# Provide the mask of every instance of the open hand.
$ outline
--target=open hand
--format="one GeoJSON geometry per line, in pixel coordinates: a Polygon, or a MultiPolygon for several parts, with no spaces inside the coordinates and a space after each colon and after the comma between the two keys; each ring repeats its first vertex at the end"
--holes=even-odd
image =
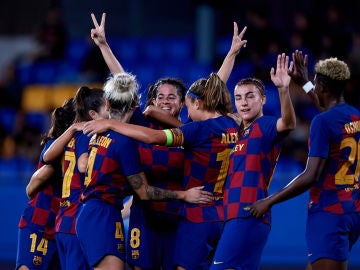
{"type": "Polygon", "coordinates": [[[300,51],[296,50],[292,55],[293,60],[294,64],[294,69],[293,71],[289,70],[288,74],[294,82],[298,85],[302,87],[305,83],[309,81],[308,76],[308,57],[307,55],[303,56],[302,51],[300,51]]]}
{"type": "Polygon", "coordinates": [[[290,83],[291,78],[288,74],[288,70],[292,70],[293,66],[293,62],[291,61],[289,66],[289,57],[284,54],[286,53],[283,53],[278,55],[277,59],[277,63],[276,72],[274,68],[271,68],[270,75],[272,80],[274,84],[278,89],[281,88],[288,88],[290,83]]]}
{"type": "Polygon", "coordinates": [[[91,136],[98,133],[102,133],[110,129],[108,125],[107,125],[109,120],[105,119],[101,119],[97,120],[94,120],[86,122],[83,127],[83,133],[89,136],[91,136]]]}
{"type": "Polygon", "coordinates": [[[211,192],[205,191],[203,190],[204,186],[198,186],[200,187],[196,187],[186,190],[185,192],[185,196],[184,200],[189,203],[200,204],[205,204],[210,202],[213,201],[213,195],[211,192]]]}

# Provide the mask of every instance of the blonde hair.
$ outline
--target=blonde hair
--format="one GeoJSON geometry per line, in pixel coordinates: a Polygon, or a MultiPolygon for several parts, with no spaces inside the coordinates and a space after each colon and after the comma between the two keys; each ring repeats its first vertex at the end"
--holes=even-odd
{"type": "Polygon", "coordinates": [[[128,112],[136,105],[137,105],[139,100],[138,93],[139,86],[135,76],[129,73],[123,72],[121,73],[116,73],[111,77],[107,80],[104,86],[104,98],[108,100],[110,105],[110,115],[115,113],[121,116],[128,112]]]}
{"type": "Polygon", "coordinates": [[[350,71],[347,64],[343,61],[339,60],[336,58],[329,58],[327,59],[318,61],[315,66],[315,73],[323,75],[328,77],[333,80],[337,80],[341,81],[346,80],[350,78],[350,71]]]}
{"type": "Polygon", "coordinates": [[[203,109],[209,111],[216,111],[223,115],[227,115],[227,113],[233,112],[231,100],[231,96],[225,84],[216,73],[211,73],[208,79],[200,79],[194,82],[190,87],[186,95],[193,100],[197,98],[203,101],[203,109]]]}

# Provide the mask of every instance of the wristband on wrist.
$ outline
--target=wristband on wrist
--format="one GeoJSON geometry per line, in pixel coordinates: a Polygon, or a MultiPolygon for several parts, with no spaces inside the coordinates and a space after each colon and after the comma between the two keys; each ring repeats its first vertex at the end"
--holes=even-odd
{"type": "Polygon", "coordinates": [[[314,86],[311,81],[308,81],[307,83],[302,86],[302,89],[307,93],[313,89],[314,87],[314,86]]]}

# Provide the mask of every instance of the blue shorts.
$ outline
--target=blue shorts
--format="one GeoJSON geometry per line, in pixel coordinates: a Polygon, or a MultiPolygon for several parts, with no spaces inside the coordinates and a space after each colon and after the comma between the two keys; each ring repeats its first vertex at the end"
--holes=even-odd
{"type": "Polygon", "coordinates": [[[334,214],[326,212],[317,212],[313,213],[309,213],[308,215],[306,231],[306,237],[308,248],[308,256],[311,263],[312,263],[321,258],[325,258],[340,262],[347,260],[352,247],[359,237],[360,233],[360,213],[342,214],[334,214]]]}
{"type": "Polygon", "coordinates": [[[130,215],[129,230],[127,245],[127,261],[129,265],[140,267],[143,269],[175,269],[174,263],[174,259],[176,236],[177,226],[178,228],[179,217],[174,215],[168,215],[163,213],[151,212],[144,210],[142,206],[138,204],[134,204],[131,209],[130,215]]]}
{"type": "Polygon", "coordinates": [[[61,269],[55,241],[53,240],[48,240],[43,237],[44,233],[29,227],[25,227],[18,230],[18,242],[17,247],[16,270],[22,265],[27,266],[31,270],[52,269],[54,270],[61,269]]]}
{"type": "Polygon", "coordinates": [[[91,269],[87,262],[84,254],[80,246],[79,240],[75,234],[62,233],[58,232],[55,235],[60,261],[63,270],[70,270],[91,269]]]}
{"type": "Polygon", "coordinates": [[[89,264],[93,267],[97,265],[106,255],[113,255],[125,262],[125,250],[124,227],[120,209],[112,205],[96,199],[91,199],[82,204],[76,223],[76,232],[82,248],[89,264]]]}
{"type": "Polygon", "coordinates": [[[266,243],[271,229],[269,225],[264,223],[260,220],[253,217],[246,218],[237,218],[229,220],[225,224],[222,236],[217,247],[210,270],[237,269],[255,270],[259,269],[261,255],[266,243]]]}
{"type": "Polygon", "coordinates": [[[213,222],[194,223],[187,220],[181,220],[178,227],[176,242],[175,257],[175,266],[181,266],[188,270],[197,270],[208,269],[212,261],[212,258],[221,235],[223,226],[223,221],[213,222]]]}

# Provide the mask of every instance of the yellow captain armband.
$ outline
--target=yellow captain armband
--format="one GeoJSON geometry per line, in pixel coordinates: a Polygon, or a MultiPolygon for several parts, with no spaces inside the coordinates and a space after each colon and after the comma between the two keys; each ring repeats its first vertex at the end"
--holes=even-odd
{"type": "Polygon", "coordinates": [[[171,130],[167,129],[165,130],[163,130],[166,136],[166,146],[168,146],[172,145],[173,141],[173,136],[171,130]]]}

